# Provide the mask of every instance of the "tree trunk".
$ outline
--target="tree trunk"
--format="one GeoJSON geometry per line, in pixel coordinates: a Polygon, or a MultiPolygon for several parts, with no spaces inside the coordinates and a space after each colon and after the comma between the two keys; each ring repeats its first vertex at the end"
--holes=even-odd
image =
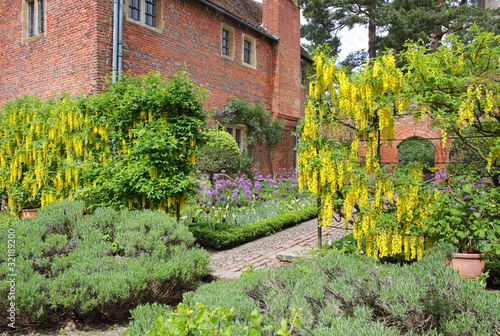
{"type": "Polygon", "coordinates": [[[374,18],[369,18],[368,29],[368,53],[369,59],[375,58],[376,56],[375,39],[376,41],[376,25],[373,19],[374,18]]]}

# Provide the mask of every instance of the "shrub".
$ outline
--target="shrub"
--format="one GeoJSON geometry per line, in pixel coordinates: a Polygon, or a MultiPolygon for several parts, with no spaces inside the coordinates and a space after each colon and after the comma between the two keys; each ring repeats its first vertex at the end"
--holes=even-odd
{"type": "MultiPolygon", "coordinates": [[[[460,278],[457,272],[443,263],[445,251],[450,249],[450,245],[441,245],[428,251],[422,260],[409,265],[381,264],[366,256],[333,254],[327,257],[307,262],[300,261],[286,267],[264,272],[251,272],[232,282],[220,281],[201,286],[196,291],[184,294],[184,304],[192,305],[198,302],[213,307],[232,307],[238,320],[257,308],[264,314],[263,324],[276,326],[280,319],[289,315],[293,309],[303,308],[302,323],[298,335],[390,335],[411,334],[452,335],[494,335],[500,326],[499,293],[489,293],[482,288],[480,283],[460,278]]],[[[242,326],[237,323],[233,334],[242,336],[242,326]]]]}
{"type": "Polygon", "coordinates": [[[95,96],[74,98],[64,95],[44,101],[38,98],[26,97],[7,103],[0,112],[0,191],[7,194],[9,211],[16,213],[25,206],[38,207],[74,195],[78,188],[87,188],[84,194],[88,202],[96,207],[103,206],[126,207],[137,209],[167,209],[172,213],[184,205],[188,195],[192,192],[194,179],[192,175],[197,147],[204,143],[200,131],[208,115],[201,109],[205,91],[195,86],[185,74],[177,74],[169,82],[158,73],[135,78],[126,76],[120,81],[112,84],[107,91],[95,96]]]}
{"type": "MultiPolygon", "coordinates": [[[[40,210],[37,219],[22,221],[11,227],[16,235],[16,313],[18,325],[55,322],[59,319],[88,319],[108,320],[127,316],[129,309],[146,302],[176,303],[184,290],[190,289],[204,273],[209,260],[207,252],[193,247],[194,239],[186,227],[159,211],[126,211],[118,212],[109,208],[99,208],[91,215],[84,216],[84,206],[82,202],[65,201],[58,203],[53,203],[40,210]]],[[[5,298],[9,289],[6,282],[9,272],[4,254],[0,259],[0,295],[5,298]]],[[[7,235],[5,230],[0,230],[0,245],[7,246],[7,235]]],[[[1,310],[0,321],[6,321],[6,310],[1,310]]]]}
{"type": "Polygon", "coordinates": [[[423,259],[407,265],[382,264],[367,256],[334,254],[316,260],[295,262],[291,266],[265,271],[248,272],[235,281],[219,281],[204,285],[184,295],[183,304],[193,306],[198,303],[211,307],[232,308],[235,315],[233,335],[245,335],[245,317],[257,309],[263,314],[262,325],[273,325],[276,331],[281,319],[289,317],[292,312],[302,308],[301,325],[294,335],[311,335],[315,336],[348,335],[495,335],[500,327],[500,312],[498,308],[499,293],[485,291],[480,283],[460,278],[459,273],[443,263],[445,252],[450,249],[451,245],[440,245],[427,251],[423,259]]]}
{"type": "MultiPolygon", "coordinates": [[[[267,219],[261,220],[245,226],[228,228],[223,230],[213,230],[200,227],[200,224],[196,224],[190,225],[189,229],[193,234],[200,245],[207,247],[212,247],[218,249],[223,249],[228,248],[257,239],[261,237],[270,235],[283,229],[317,217],[317,206],[313,206],[290,213],[286,213],[267,219]]],[[[213,223],[212,227],[217,227],[219,223],[213,223]]]]}
{"type": "Polygon", "coordinates": [[[212,177],[214,173],[217,173],[224,169],[228,173],[236,173],[240,167],[240,152],[237,144],[230,134],[224,131],[213,129],[206,130],[207,142],[200,150],[196,159],[196,167],[204,173],[208,173],[212,177]]]}

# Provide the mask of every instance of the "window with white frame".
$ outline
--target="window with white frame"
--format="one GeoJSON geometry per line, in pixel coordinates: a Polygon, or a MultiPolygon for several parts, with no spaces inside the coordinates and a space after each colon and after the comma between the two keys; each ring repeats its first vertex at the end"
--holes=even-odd
{"type": "Polygon", "coordinates": [[[245,34],[243,34],[242,56],[242,63],[247,66],[254,68],[256,68],[256,40],[253,38],[245,34]]]}
{"type": "Polygon", "coordinates": [[[241,124],[237,124],[233,125],[228,125],[225,127],[225,131],[229,133],[233,138],[236,142],[241,152],[242,151],[247,149],[246,137],[247,133],[247,128],[245,125],[241,124]]]}
{"type": "Polygon", "coordinates": [[[35,36],[45,33],[45,0],[24,0],[23,5],[23,35],[24,39],[28,39],[35,36]]]}
{"type": "Polygon", "coordinates": [[[161,1],[153,0],[125,0],[125,9],[127,13],[127,19],[146,26],[155,28],[159,28],[159,21],[160,13],[161,1]]]}

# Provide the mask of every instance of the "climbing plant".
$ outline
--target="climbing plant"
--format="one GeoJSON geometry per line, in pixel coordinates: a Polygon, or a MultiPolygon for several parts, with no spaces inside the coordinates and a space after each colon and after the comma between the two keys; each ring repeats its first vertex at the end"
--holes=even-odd
{"type": "Polygon", "coordinates": [[[118,207],[162,209],[173,213],[183,206],[189,193],[194,189],[191,175],[198,146],[205,140],[199,129],[204,126],[206,115],[202,110],[202,101],[205,91],[195,86],[185,74],[178,74],[168,81],[158,73],[140,77],[126,77],[121,81],[110,85],[105,93],[89,97],[71,98],[63,96],[45,101],[31,97],[24,97],[5,105],[0,116],[0,189],[7,194],[10,210],[15,213],[29,202],[38,203],[42,206],[59,199],[74,196],[76,192],[92,206],[110,205],[118,207]]]}
{"type": "Polygon", "coordinates": [[[252,105],[247,98],[239,98],[233,97],[223,108],[217,109],[214,119],[219,127],[224,127],[229,124],[241,123],[247,125],[247,135],[246,139],[249,150],[248,151],[251,157],[256,144],[265,144],[266,155],[271,172],[274,175],[272,164],[272,150],[275,145],[280,142],[283,136],[283,131],[285,126],[282,120],[272,115],[270,111],[265,109],[263,105],[257,100],[252,105]]]}

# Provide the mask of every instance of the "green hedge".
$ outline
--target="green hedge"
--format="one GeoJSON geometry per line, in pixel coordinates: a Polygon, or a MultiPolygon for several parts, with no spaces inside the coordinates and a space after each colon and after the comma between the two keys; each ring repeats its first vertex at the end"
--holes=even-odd
{"type": "MultiPolygon", "coordinates": [[[[177,303],[185,290],[191,289],[205,273],[210,258],[207,252],[193,246],[194,238],[187,228],[161,211],[126,211],[118,212],[110,208],[98,208],[93,215],[84,215],[84,203],[65,201],[60,203],[53,203],[40,210],[36,220],[23,220],[5,230],[0,228],[0,246],[6,246],[9,239],[8,233],[15,234],[15,264],[12,272],[9,267],[6,253],[0,255],[0,297],[6,298],[11,290],[6,280],[15,279],[15,289],[16,325],[51,323],[66,319],[91,320],[109,320],[128,316],[131,308],[146,302],[177,303]],[[12,278],[11,273],[18,274],[12,278]]],[[[8,323],[6,308],[0,311],[0,326],[8,323]]]]}
{"type": "MultiPolygon", "coordinates": [[[[233,308],[235,314],[233,335],[247,335],[244,329],[246,317],[256,308],[263,314],[262,325],[272,325],[276,331],[282,318],[288,318],[294,309],[302,309],[301,324],[294,335],[320,336],[417,335],[496,335],[500,329],[500,292],[486,292],[480,282],[460,278],[457,271],[444,264],[443,260],[451,245],[441,245],[426,252],[424,258],[409,265],[382,264],[367,256],[333,254],[323,258],[297,262],[289,266],[266,271],[247,272],[239,279],[232,281],[219,281],[204,285],[184,295],[183,304],[192,306],[198,303],[211,307],[233,308]]],[[[130,330],[131,335],[139,335],[135,327],[130,330]]],[[[150,329],[155,328],[151,322],[150,329]]],[[[149,316],[157,315],[151,312],[149,316]]]]}
{"type": "Polygon", "coordinates": [[[197,243],[205,247],[210,247],[218,249],[226,249],[244,243],[249,242],[261,237],[270,235],[283,229],[317,217],[317,206],[311,206],[311,207],[293,212],[284,214],[271,218],[259,221],[252,224],[241,227],[232,228],[220,231],[215,231],[198,227],[194,224],[190,225],[189,229],[193,234],[197,243]]]}

